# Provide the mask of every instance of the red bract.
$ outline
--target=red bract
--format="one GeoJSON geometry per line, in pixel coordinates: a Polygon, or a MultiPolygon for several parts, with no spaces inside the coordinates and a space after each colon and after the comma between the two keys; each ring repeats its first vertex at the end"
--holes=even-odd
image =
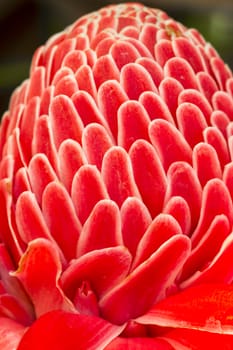
{"type": "Polygon", "coordinates": [[[0,132],[0,344],[2,350],[29,350],[43,349],[70,350],[159,349],[163,350],[198,349],[233,349],[233,261],[233,203],[233,80],[232,73],[215,51],[196,30],[187,28],[167,16],[164,12],[133,3],[109,6],[81,18],[63,32],[53,37],[35,52],[31,67],[30,77],[13,93],[8,110],[3,117],[0,132]]]}

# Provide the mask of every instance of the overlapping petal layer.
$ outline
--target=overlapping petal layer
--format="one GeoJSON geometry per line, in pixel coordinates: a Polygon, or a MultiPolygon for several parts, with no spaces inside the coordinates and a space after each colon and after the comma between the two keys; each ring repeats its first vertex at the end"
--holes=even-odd
{"type": "Polygon", "coordinates": [[[233,251],[233,123],[233,74],[211,45],[195,29],[188,29],[160,10],[148,8],[136,2],[109,6],[78,19],[74,24],[51,38],[34,53],[29,78],[13,93],[8,110],[3,116],[0,129],[0,343],[2,350],[55,349],[61,350],[86,349],[90,350],[139,349],[183,350],[192,349],[233,349],[232,311],[233,251]]]}

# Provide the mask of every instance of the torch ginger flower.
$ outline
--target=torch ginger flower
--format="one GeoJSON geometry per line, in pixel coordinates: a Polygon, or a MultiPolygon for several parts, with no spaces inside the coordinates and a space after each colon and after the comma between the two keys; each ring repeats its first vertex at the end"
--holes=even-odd
{"type": "Polygon", "coordinates": [[[7,111],[3,117],[0,132],[0,344],[1,350],[74,349],[137,349],[177,350],[184,349],[233,349],[233,235],[232,231],[233,215],[233,80],[231,72],[210,44],[195,29],[187,29],[160,10],[133,3],[109,6],[81,18],[64,31],[53,37],[35,52],[31,65],[30,76],[13,94],[7,111]]]}

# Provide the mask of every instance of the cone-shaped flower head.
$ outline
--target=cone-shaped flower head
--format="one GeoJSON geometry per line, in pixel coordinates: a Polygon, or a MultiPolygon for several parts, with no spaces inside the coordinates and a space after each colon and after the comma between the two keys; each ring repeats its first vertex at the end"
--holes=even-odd
{"type": "Polygon", "coordinates": [[[188,29],[158,9],[152,9],[136,3],[109,6],[81,18],[67,29],[53,37],[35,52],[31,65],[30,76],[13,94],[7,111],[3,117],[0,130],[0,346],[2,350],[140,349],[220,349],[224,343],[227,349],[233,349],[233,286],[233,236],[232,232],[233,214],[233,80],[231,72],[210,44],[195,29],[188,29]]]}

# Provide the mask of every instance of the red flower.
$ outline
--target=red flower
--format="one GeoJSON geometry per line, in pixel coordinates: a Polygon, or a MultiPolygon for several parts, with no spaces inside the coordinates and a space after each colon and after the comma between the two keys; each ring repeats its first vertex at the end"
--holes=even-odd
{"type": "Polygon", "coordinates": [[[1,124],[0,139],[0,345],[2,350],[137,349],[233,349],[233,232],[233,161],[233,82],[232,73],[215,51],[196,30],[187,28],[167,16],[164,12],[133,3],[110,6],[83,17],[63,32],[55,36],[36,51],[31,66],[30,77],[14,92],[1,124]]]}

